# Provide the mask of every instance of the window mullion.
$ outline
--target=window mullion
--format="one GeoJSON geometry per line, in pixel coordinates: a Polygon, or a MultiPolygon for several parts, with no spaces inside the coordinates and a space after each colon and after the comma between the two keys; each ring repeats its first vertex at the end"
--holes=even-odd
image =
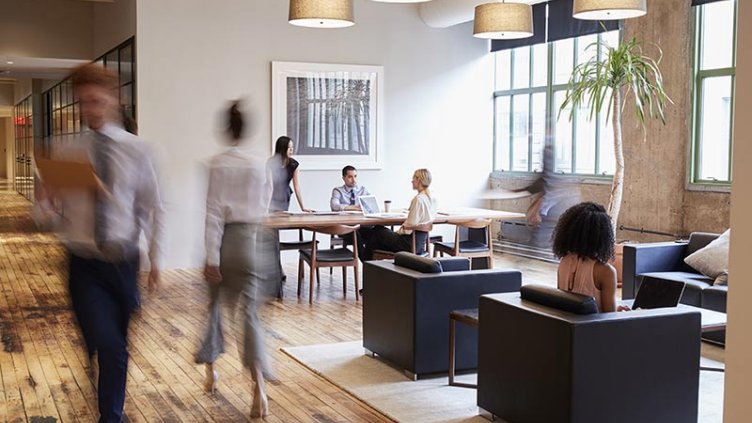
{"type": "Polygon", "coordinates": [[[732,182],[733,149],[734,129],[734,125],[735,93],[735,78],[733,75],[731,78],[731,95],[730,102],[731,104],[729,116],[729,121],[728,158],[728,162],[727,181],[732,182]]]}
{"type": "MultiPolygon", "coordinates": [[[[577,163],[576,159],[577,133],[577,124],[578,112],[577,108],[572,105],[572,112],[570,120],[572,124],[571,137],[571,173],[576,175],[577,171],[576,165],[577,163]]],[[[575,37],[573,44],[573,65],[575,68],[578,64],[577,56],[579,40],[575,37]]]]}
{"type": "MultiPolygon", "coordinates": [[[[594,167],[594,171],[595,175],[600,175],[600,149],[601,137],[600,130],[601,114],[596,111],[595,118],[595,146],[594,150],[595,154],[594,167]]],[[[597,36],[598,45],[597,43],[596,59],[599,61],[602,60],[603,51],[602,50],[601,42],[603,38],[601,32],[597,36]]],[[[590,108],[594,107],[591,103],[590,108]]]]}
{"type": "MultiPolygon", "coordinates": [[[[533,102],[533,94],[531,91],[528,95],[528,159],[528,167],[527,165],[528,172],[532,172],[533,142],[533,102]]],[[[533,85],[534,59],[534,55],[533,46],[529,46],[529,89],[532,89],[533,85]]]]}

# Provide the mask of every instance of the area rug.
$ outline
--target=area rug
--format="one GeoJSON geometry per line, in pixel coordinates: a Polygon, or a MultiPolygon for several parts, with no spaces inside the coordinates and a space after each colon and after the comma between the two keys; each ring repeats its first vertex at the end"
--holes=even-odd
{"type": "MultiPolygon", "coordinates": [[[[448,387],[446,377],[423,379],[412,382],[400,371],[379,359],[366,356],[361,341],[283,348],[282,351],[309,369],[393,420],[400,422],[450,423],[485,423],[489,421],[478,415],[475,389],[448,387]]],[[[723,391],[723,373],[702,371],[700,385],[699,423],[720,423],[722,419],[723,391]]],[[[703,366],[723,367],[723,363],[718,361],[721,351],[703,346],[703,366]]],[[[475,375],[464,375],[459,377],[459,381],[475,383],[475,375]]]]}

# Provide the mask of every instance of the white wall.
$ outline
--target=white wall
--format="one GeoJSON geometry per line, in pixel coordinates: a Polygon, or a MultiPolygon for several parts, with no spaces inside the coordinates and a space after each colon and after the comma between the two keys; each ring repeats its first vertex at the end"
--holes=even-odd
{"type": "Polygon", "coordinates": [[[92,37],[93,29],[92,25],[93,7],[91,2],[51,0],[0,0],[0,56],[50,58],[91,59],[93,46],[92,37]]]}
{"type": "Polygon", "coordinates": [[[93,10],[93,57],[98,57],[134,35],[136,31],[136,0],[117,0],[113,3],[104,2],[100,3],[94,3],[93,10]]]}
{"type": "Polygon", "coordinates": [[[32,94],[32,78],[20,78],[15,81],[14,87],[14,105],[25,99],[27,97],[32,94]]]}
{"type": "MultiPolygon", "coordinates": [[[[170,220],[169,267],[199,266],[203,260],[203,217],[204,183],[198,162],[218,150],[218,114],[226,108],[228,99],[246,97],[253,117],[252,145],[264,157],[271,151],[270,61],[292,61],[383,65],[385,69],[385,120],[386,166],[380,171],[360,171],[360,182],[382,198],[391,198],[396,206],[407,205],[411,197],[410,180],[413,169],[426,166],[434,172],[434,189],[442,204],[472,204],[475,191],[485,188],[492,161],[492,63],[486,42],[473,38],[469,24],[442,30],[428,28],[419,19],[415,5],[397,5],[355,0],[356,26],[337,30],[303,29],[287,24],[288,2],[279,0],[217,0],[210,3],[202,0],[139,0],[137,6],[138,119],[141,135],[164,146],[170,163],[166,167],[170,220]]],[[[326,210],[332,186],[342,183],[339,170],[303,172],[303,190],[307,207],[326,210]]]]}
{"type": "Polygon", "coordinates": [[[10,106],[14,105],[14,84],[10,83],[5,83],[0,81],[0,106],[10,106]]]}
{"type": "Polygon", "coordinates": [[[752,107],[752,50],[743,47],[752,42],[752,4],[748,1],[738,1],[738,38],[734,128],[733,173],[731,220],[732,233],[730,254],[729,291],[727,307],[728,323],[726,354],[724,421],[728,423],[748,422],[752,413],[752,404],[749,393],[752,386],[752,338],[749,333],[752,322],[752,308],[748,306],[752,295],[749,263],[752,252],[752,222],[749,218],[752,213],[752,168],[748,165],[752,154],[752,121],[750,114],[752,107]]]}

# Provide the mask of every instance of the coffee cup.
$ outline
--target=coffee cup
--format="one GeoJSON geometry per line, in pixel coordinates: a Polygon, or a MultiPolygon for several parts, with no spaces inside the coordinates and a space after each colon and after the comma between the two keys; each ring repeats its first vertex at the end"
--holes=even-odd
{"type": "Polygon", "coordinates": [[[390,212],[391,206],[391,202],[390,200],[386,200],[385,202],[384,200],[384,212],[390,212]]]}

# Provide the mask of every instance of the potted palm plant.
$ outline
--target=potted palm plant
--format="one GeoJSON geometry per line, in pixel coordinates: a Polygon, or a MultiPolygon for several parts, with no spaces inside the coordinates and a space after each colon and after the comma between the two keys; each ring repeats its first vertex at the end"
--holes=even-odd
{"type": "Polygon", "coordinates": [[[610,46],[602,39],[589,45],[586,49],[596,51],[600,48],[607,53],[599,60],[596,53],[587,61],[576,66],[571,75],[567,92],[559,113],[571,106],[569,118],[573,118],[575,110],[584,105],[589,111],[591,119],[605,107],[607,107],[607,117],[612,119],[615,162],[615,168],[607,211],[612,221],[615,233],[622,201],[624,177],[624,160],[622,134],[622,112],[629,102],[633,105],[636,116],[644,131],[646,117],[658,118],[665,124],[664,109],[667,103],[673,103],[664,90],[662,75],[659,66],[663,54],[658,47],[658,59],[656,60],[644,54],[641,42],[634,38],[616,46],[610,46]]]}

